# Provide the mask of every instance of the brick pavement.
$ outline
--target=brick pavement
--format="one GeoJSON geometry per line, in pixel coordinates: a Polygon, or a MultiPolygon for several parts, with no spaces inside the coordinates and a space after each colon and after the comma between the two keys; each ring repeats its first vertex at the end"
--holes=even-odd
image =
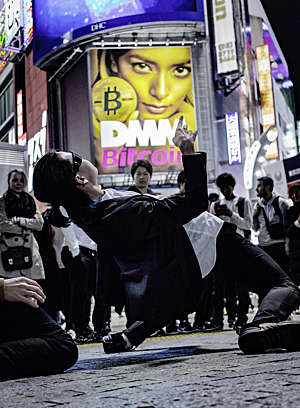
{"type": "Polygon", "coordinates": [[[112,355],[104,355],[101,345],[80,346],[80,358],[77,364],[67,372],[59,375],[16,380],[0,383],[0,408],[55,407],[59,406],[112,408],[129,407],[139,408],[190,407],[199,408],[206,407],[270,407],[274,408],[289,407],[294,408],[299,406],[300,378],[300,353],[289,353],[285,352],[246,356],[241,353],[237,346],[236,336],[233,331],[228,330],[218,333],[181,335],[147,339],[138,349],[132,352],[112,355]]]}

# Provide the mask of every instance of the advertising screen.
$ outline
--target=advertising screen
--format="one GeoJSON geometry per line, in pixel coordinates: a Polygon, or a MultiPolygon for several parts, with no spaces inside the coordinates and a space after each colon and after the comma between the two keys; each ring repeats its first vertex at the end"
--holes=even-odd
{"type": "Polygon", "coordinates": [[[163,21],[204,21],[203,0],[100,0],[34,0],[33,5],[34,33],[34,62],[38,61],[44,56],[67,41],[71,41],[86,35],[92,34],[113,28],[132,24],[163,21]]]}
{"type": "Polygon", "coordinates": [[[174,145],[172,141],[180,116],[183,115],[185,122],[189,129],[195,130],[192,73],[192,64],[189,47],[166,47],[162,48],[146,48],[95,50],[91,50],[91,87],[95,149],[95,156],[100,174],[122,173],[138,159],[149,159],[155,171],[179,170],[181,166],[181,157],[180,152],[174,145]]]}

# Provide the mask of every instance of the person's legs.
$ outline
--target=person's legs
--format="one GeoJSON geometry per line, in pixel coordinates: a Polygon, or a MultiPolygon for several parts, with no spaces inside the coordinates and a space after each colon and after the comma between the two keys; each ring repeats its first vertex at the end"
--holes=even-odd
{"type": "Polygon", "coordinates": [[[286,274],[290,273],[289,272],[289,259],[286,253],[285,247],[285,243],[277,243],[267,246],[260,247],[264,250],[265,254],[266,253],[283,269],[286,274]]]}
{"type": "Polygon", "coordinates": [[[210,274],[203,279],[203,285],[200,289],[199,298],[199,302],[197,305],[196,310],[193,327],[196,330],[205,328],[205,323],[211,320],[212,316],[212,304],[213,282],[213,276],[211,272],[210,274]]]}
{"type": "Polygon", "coordinates": [[[262,352],[271,347],[280,347],[292,349],[300,349],[300,323],[291,324],[284,322],[299,302],[300,297],[300,293],[297,287],[275,261],[271,258],[260,248],[255,246],[248,241],[237,235],[222,234],[218,243],[218,256],[222,256],[231,258],[235,257],[235,264],[239,266],[234,272],[237,280],[240,281],[250,290],[261,295],[261,302],[257,313],[252,322],[247,324],[245,328],[241,331],[239,339],[239,346],[245,353],[258,352],[262,352]],[[263,324],[268,324],[263,328],[259,327],[263,324]],[[299,336],[295,334],[299,332],[299,336]]]}
{"type": "Polygon", "coordinates": [[[1,381],[28,376],[43,375],[59,373],[71,367],[77,361],[78,355],[78,351],[76,346],[69,335],[64,332],[47,314],[42,308],[34,309],[21,303],[14,303],[2,302],[1,307],[0,324],[1,328],[0,337],[0,379],[1,381]]]}

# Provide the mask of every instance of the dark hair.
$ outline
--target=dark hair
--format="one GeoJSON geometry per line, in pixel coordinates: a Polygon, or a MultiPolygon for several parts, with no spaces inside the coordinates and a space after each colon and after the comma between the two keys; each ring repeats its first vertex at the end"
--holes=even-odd
{"type": "Polygon", "coordinates": [[[24,182],[25,187],[27,184],[27,177],[24,171],[17,169],[13,169],[15,170],[11,170],[8,174],[7,179],[8,184],[9,184],[11,177],[13,173],[17,173],[22,176],[23,176],[24,182]]]}
{"type": "Polygon", "coordinates": [[[77,189],[74,182],[74,178],[72,164],[69,160],[62,159],[56,152],[51,152],[45,154],[36,164],[34,168],[33,179],[33,188],[35,196],[39,201],[52,204],[54,211],[57,215],[59,210],[55,207],[63,206],[76,217],[76,215],[81,216],[83,209],[83,204],[90,203],[91,201],[87,194],[77,189]]]}
{"type": "Polygon", "coordinates": [[[264,176],[257,179],[258,182],[262,182],[264,187],[269,186],[270,188],[271,193],[273,191],[274,183],[273,179],[272,178],[267,176],[264,176]]]}
{"type": "Polygon", "coordinates": [[[295,191],[296,190],[300,190],[300,186],[299,184],[296,184],[292,185],[289,189],[289,197],[291,198],[295,191]]]}
{"type": "Polygon", "coordinates": [[[211,201],[215,201],[219,199],[219,194],[218,194],[214,192],[212,194],[211,192],[208,196],[208,200],[211,201]]]}
{"type": "Polygon", "coordinates": [[[235,187],[236,182],[232,174],[228,173],[221,173],[216,179],[216,184],[219,189],[221,189],[226,186],[230,186],[235,187]]]}
{"type": "Polygon", "coordinates": [[[153,170],[151,163],[147,160],[138,160],[132,164],[130,172],[131,172],[131,175],[133,178],[138,167],[144,167],[150,175],[151,176],[152,176],[153,170]]]}
{"type": "Polygon", "coordinates": [[[185,183],[186,180],[184,170],[183,170],[181,171],[180,171],[177,178],[177,182],[178,186],[179,186],[185,183]]]}

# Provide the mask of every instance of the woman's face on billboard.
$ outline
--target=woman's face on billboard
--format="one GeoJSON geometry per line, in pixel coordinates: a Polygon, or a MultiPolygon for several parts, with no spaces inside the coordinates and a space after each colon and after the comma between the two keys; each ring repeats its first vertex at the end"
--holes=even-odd
{"type": "Polygon", "coordinates": [[[117,63],[113,60],[111,68],[114,72],[118,73],[120,77],[126,80],[132,85],[136,92],[138,97],[138,111],[142,119],[160,119],[169,118],[182,111],[185,98],[192,88],[192,83],[190,53],[189,48],[177,48],[132,49],[120,57],[117,63]]]}

